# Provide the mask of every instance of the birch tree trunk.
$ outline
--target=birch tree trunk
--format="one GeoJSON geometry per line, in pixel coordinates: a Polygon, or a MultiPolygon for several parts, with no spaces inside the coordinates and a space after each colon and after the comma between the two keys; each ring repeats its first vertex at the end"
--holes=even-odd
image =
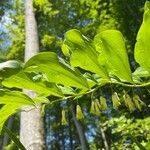
{"type": "MultiPolygon", "coordinates": [[[[20,131],[20,139],[23,144],[26,148],[28,150],[43,150],[44,148],[44,135],[43,137],[44,132],[43,119],[42,117],[39,109],[34,109],[28,112],[21,112],[20,131]]],[[[25,62],[31,57],[37,53],[39,52],[39,42],[38,37],[37,24],[33,8],[33,0],[25,0],[25,32],[26,36],[25,47],[25,56],[24,58],[25,62]]],[[[27,95],[31,97],[35,97],[36,95],[33,91],[25,90],[24,91],[27,95]]],[[[21,109],[23,109],[28,110],[32,108],[26,107],[25,107],[21,109]]]]}

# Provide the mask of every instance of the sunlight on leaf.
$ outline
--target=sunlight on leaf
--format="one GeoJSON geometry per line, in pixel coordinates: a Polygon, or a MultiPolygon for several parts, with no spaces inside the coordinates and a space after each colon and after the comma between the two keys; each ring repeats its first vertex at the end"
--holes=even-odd
{"type": "Polygon", "coordinates": [[[83,89],[87,89],[88,87],[87,81],[86,80],[81,74],[81,73],[63,62],[59,60],[56,54],[52,52],[42,52],[44,53],[40,53],[31,58],[25,65],[25,71],[28,72],[39,72],[39,70],[47,75],[47,77],[50,82],[54,82],[58,84],[63,84],[63,85],[75,87],[83,89]]]}
{"type": "Polygon", "coordinates": [[[143,18],[143,22],[141,26],[137,35],[137,39],[136,39],[137,41],[135,45],[135,49],[134,52],[136,61],[145,69],[150,72],[150,3],[148,0],[145,4],[145,9],[143,18]]]}
{"type": "MultiPolygon", "coordinates": [[[[64,44],[68,46],[65,46],[66,49],[67,48],[71,51],[70,62],[73,67],[79,67],[92,72],[96,73],[101,77],[109,79],[108,78],[107,73],[105,69],[98,61],[98,54],[95,49],[93,45],[92,44],[91,40],[90,40],[81,34],[81,32],[75,29],[73,29],[66,32],[65,36],[65,40],[64,44]]],[[[65,48],[65,52],[64,54],[69,53],[68,51],[67,53],[65,48]]]]}
{"type": "Polygon", "coordinates": [[[106,30],[96,35],[94,39],[94,43],[98,52],[100,53],[99,58],[99,62],[105,66],[106,66],[107,69],[109,73],[111,73],[119,78],[120,80],[133,83],[131,75],[131,72],[130,67],[126,50],[125,46],[125,42],[123,37],[121,33],[119,31],[115,30],[106,30]]]}

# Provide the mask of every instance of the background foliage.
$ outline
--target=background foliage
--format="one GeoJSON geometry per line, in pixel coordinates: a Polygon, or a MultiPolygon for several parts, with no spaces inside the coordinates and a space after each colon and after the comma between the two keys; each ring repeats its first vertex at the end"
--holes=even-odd
{"type": "MultiPolygon", "coordinates": [[[[38,26],[40,41],[40,47],[41,51],[50,51],[57,52],[58,55],[62,57],[61,46],[63,42],[65,32],[70,29],[75,28],[80,30],[83,34],[92,39],[98,33],[107,29],[119,29],[124,35],[132,72],[138,65],[133,58],[133,51],[137,32],[142,21],[143,8],[145,1],[137,0],[131,1],[127,0],[123,1],[119,0],[110,1],[104,0],[79,0],[78,3],[72,0],[58,0],[52,1],[44,0],[35,0],[34,4],[38,26]]],[[[91,149],[99,149],[104,148],[104,140],[101,133],[100,126],[104,129],[109,145],[113,148],[123,149],[138,149],[137,143],[127,133],[133,133],[135,139],[144,146],[148,148],[149,144],[149,106],[148,108],[150,95],[149,92],[149,88],[126,88],[122,89],[122,86],[117,86],[112,86],[113,91],[107,86],[106,86],[100,90],[99,89],[92,95],[93,99],[98,98],[102,95],[106,98],[108,108],[103,103],[104,109],[99,117],[96,116],[90,113],[92,103],[90,95],[88,94],[83,97],[79,97],[75,105],[79,104],[85,117],[81,122],[88,142],[91,149]],[[124,90],[132,97],[134,93],[139,95],[141,100],[147,105],[143,108],[137,105],[141,110],[136,109],[133,103],[127,103],[121,104],[112,103],[111,99],[112,93],[117,92],[119,97],[123,94],[124,90]],[[120,110],[115,110],[112,106],[116,106],[120,110]],[[128,106],[129,110],[125,107],[128,106]]],[[[23,2],[19,0],[14,1],[8,0],[8,2],[3,2],[0,8],[0,11],[2,15],[1,20],[6,16],[9,18],[10,22],[5,21],[1,23],[6,29],[0,31],[4,34],[0,34],[3,45],[11,45],[9,46],[1,46],[1,60],[14,59],[22,60],[23,56],[24,44],[24,9],[23,2]],[[6,41],[6,32],[9,40],[10,41],[6,41]],[[9,10],[7,15],[4,10],[9,10]]],[[[66,116],[68,125],[62,126],[61,120],[62,116],[61,111],[63,109],[70,112],[69,106],[70,105],[68,101],[64,102],[59,102],[45,107],[46,111],[45,118],[46,142],[49,149],[68,149],[76,149],[80,147],[80,143],[78,137],[72,118],[71,113],[66,116]],[[61,110],[57,112],[57,114],[55,110],[61,110]]],[[[44,85],[38,84],[38,80],[46,80],[37,75],[36,83],[39,94],[42,90],[43,92],[44,85]]],[[[53,92],[58,94],[54,96],[61,95],[57,88],[53,92]]],[[[76,67],[77,63],[72,60],[72,64],[76,67]]],[[[144,81],[148,81],[150,78],[144,78],[144,81]]],[[[5,85],[8,85],[6,80],[5,85]]],[[[75,92],[71,90],[68,92],[75,92]]],[[[31,75],[30,79],[34,76],[31,75]]],[[[85,53],[83,55],[85,58],[85,53]]],[[[46,89],[49,94],[48,89],[46,89]]],[[[119,102],[123,103],[123,101],[119,102]]],[[[83,91],[76,91],[79,92],[83,91]]]]}

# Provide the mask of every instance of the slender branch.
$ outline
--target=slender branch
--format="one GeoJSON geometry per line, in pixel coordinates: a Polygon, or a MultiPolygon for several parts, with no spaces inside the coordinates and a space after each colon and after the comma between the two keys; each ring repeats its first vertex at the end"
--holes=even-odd
{"type": "Polygon", "coordinates": [[[150,86],[150,82],[145,83],[141,84],[129,84],[121,82],[113,81],[107,83],[116,84],[117,84],[128,87],[145,87],[150,86]]]}
{"type": "MultiPolygon", "coordinates": [[[[82,96],[87,94],[94,93],[98,88],[103,87],[101,85],[97,85],[96,87],[85,92],[84,94],[82,93],[71,95],[61,98],[58,99],[49,103],[48,105],[52,105],[54,103],[66,100],[67,101],[71,98],[74,100],[76,100],[76,97],[82,96]]],[[[146,87],[150,86],[150,82],[141,84],[130,84],[121,82],[113,81],[109,81],[104,85],[111,84],[116,84],[121,85],[125,87],[131,87],[135,88],[140,87],[146,87]]]]}
{"type": "Polygon", "coordinates": [[[105,148],[105,150],[110,150],[109,146],[105,133],[104,129],[103,129],[101,125],[100,128],[101,134],[105,148]]]}

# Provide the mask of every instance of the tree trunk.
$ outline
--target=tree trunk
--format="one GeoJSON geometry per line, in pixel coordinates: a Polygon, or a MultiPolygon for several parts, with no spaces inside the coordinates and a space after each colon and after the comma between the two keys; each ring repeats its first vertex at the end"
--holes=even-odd
{"type": "MultiPolygon", "coordinates": [[[[26,148],[28,150],[43,150],[44,148],[44,132],[43,119],[40,112],[40,109],[33,109],[33,110],[26,112],[21,112],[20,132],[20,139],[23,144],[26,148]]],[[[31,57],[38,53],[39,49],[39,43],[38,36],[37,25],[33,8],[33,1],[31,0],[25,0],[25,31],[26,35],[25,55],[25,62],[31,57]]],[[[33,91],[25,90],[23,91],[30,97],[35,97],[36,95],[33,91]]],[[[28,107],[24,107],[23,110],[29,110],[32,108],[28,107]]]]}
{"type": "Polygon", "coordinates": [[[83,128],[81,124],[76,118],[76,116],[73,104],[71,106],[71,111],[74,123],[75,123],[75,126],[77,130],[79,137],[81,145],[81,149],[84,150],[88,150],[89,149],[88,146],[85,135],[84,134],[83,128]]]}

